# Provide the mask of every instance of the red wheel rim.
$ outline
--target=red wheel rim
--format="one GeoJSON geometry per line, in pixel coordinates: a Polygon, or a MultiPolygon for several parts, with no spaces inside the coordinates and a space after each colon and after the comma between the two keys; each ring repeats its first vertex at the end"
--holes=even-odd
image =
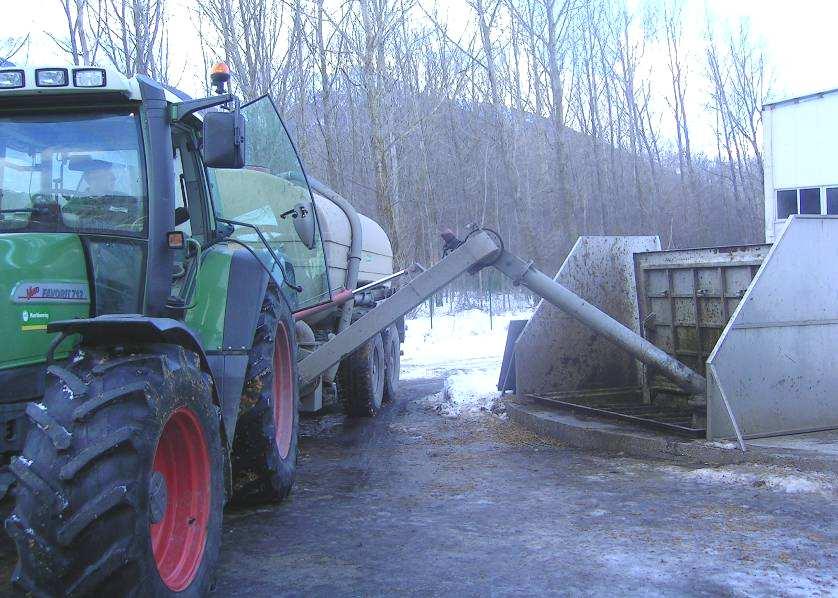
{"type": "Polygon", "coordinates": [[[273,383],[273,397],[275,437],[276,445],[281,458],[285,459],[289,454],[293,430],[293,370],[291,360],[292,356],[290,340],[286,326],[282,322],[278,324],[275,337],[273,383]]]}
{"type": "Polygon", "coordinates": [[[182,591],[195,579],[205,548],[211,505],[211,477],[209,453],[201,424],[192,410],[184,407],[176,410],[165,424],[155,452],[153,470],[160,473],[165,480],[166,496],[165,510],[160,521],[149,526],[153,553],[158,571],[163,582],[171,591],[182,591]]]}

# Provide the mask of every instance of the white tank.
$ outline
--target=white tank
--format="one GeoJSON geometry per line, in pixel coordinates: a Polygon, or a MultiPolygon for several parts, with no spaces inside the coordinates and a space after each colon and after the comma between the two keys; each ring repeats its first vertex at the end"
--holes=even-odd
{"type": "MultiPolygon", "coordinates": [[[[314,201],[325,253],[330,285],[333,290],[343,288],[345,284],[351,233],[348,219],[341,209],[328,199],[314,192],[314,201]]],[[[363,234],[362,257],[359,270],[358,286],[380,279],[393,272],[393,255],[391,245],[385,232],[375,221],[363,215],[359,214],[363,234]]]]}

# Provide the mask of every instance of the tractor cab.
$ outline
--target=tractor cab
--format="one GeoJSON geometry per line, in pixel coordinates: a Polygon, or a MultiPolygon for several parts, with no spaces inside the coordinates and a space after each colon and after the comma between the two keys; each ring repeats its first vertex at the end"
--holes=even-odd
{"type": "Polygon", "coordinates": [[[190,99],[142,75],[128,79],[109,68],[0,68],[0,337],[0,511],[16,503],[5,527],[18,545],[17,586],[35,594],[86,593],[93,587],[110,594],[134,587],[140,596],[206,592],[217,555],[222,505],[228,500],[280,500],[290,489],[295,465],[298,403],[295,311],[332,301],[325,257],[311,191],[295,149],[269,96],[243,105],[223,88],[230,72],[222,65],[212,73],[218,96],[190,99]],[[107,575],[95,572],[104,563],[107,575]]]}
{"type": "Polygon", "coordinates": [[[311,194],[299,158],[271,99],[267,96],[240,107],[229,95],[195,101],[183,98],[143,77],[128,79],[109,69],[77,68],[0,70],[0,264],[0,332],[18,341],[0,347],[0,370],[44,360],[51,337],[44,332],[51,321],[115,314],[166,315],[189,321],[203,341],[217,333],[201,314],[210,295],[201,292],[201,263],[237,244],[251,250],[269,270],[294,310],[331,299],[324,255],[311,194]],[[242,131],[229,126],[240,116],[242,131]]]}

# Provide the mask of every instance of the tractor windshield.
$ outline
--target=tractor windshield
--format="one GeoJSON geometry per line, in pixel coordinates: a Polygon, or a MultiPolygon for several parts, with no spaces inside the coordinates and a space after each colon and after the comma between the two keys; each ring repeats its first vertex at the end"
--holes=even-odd
{"type": "Polygon", "coordinates": [[[122,112],[60,113],[29,115],[0,115],[0,232],[39,231],[68,231],[141,236],[146,228],[146,188],[137,114],[127,111],[122,112]]]}

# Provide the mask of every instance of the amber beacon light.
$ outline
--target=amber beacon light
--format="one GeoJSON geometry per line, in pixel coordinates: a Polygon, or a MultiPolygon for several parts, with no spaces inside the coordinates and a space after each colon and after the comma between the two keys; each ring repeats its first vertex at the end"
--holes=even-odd
{"type": "Polygon", "coordinates": [[[221,62],[212,67],[210,76],[212,84],[215,88],[215,92],[219,94],[225,94],[225,84],[229,81],[231,76],[230,69],[225,63],[221,62]]]}

